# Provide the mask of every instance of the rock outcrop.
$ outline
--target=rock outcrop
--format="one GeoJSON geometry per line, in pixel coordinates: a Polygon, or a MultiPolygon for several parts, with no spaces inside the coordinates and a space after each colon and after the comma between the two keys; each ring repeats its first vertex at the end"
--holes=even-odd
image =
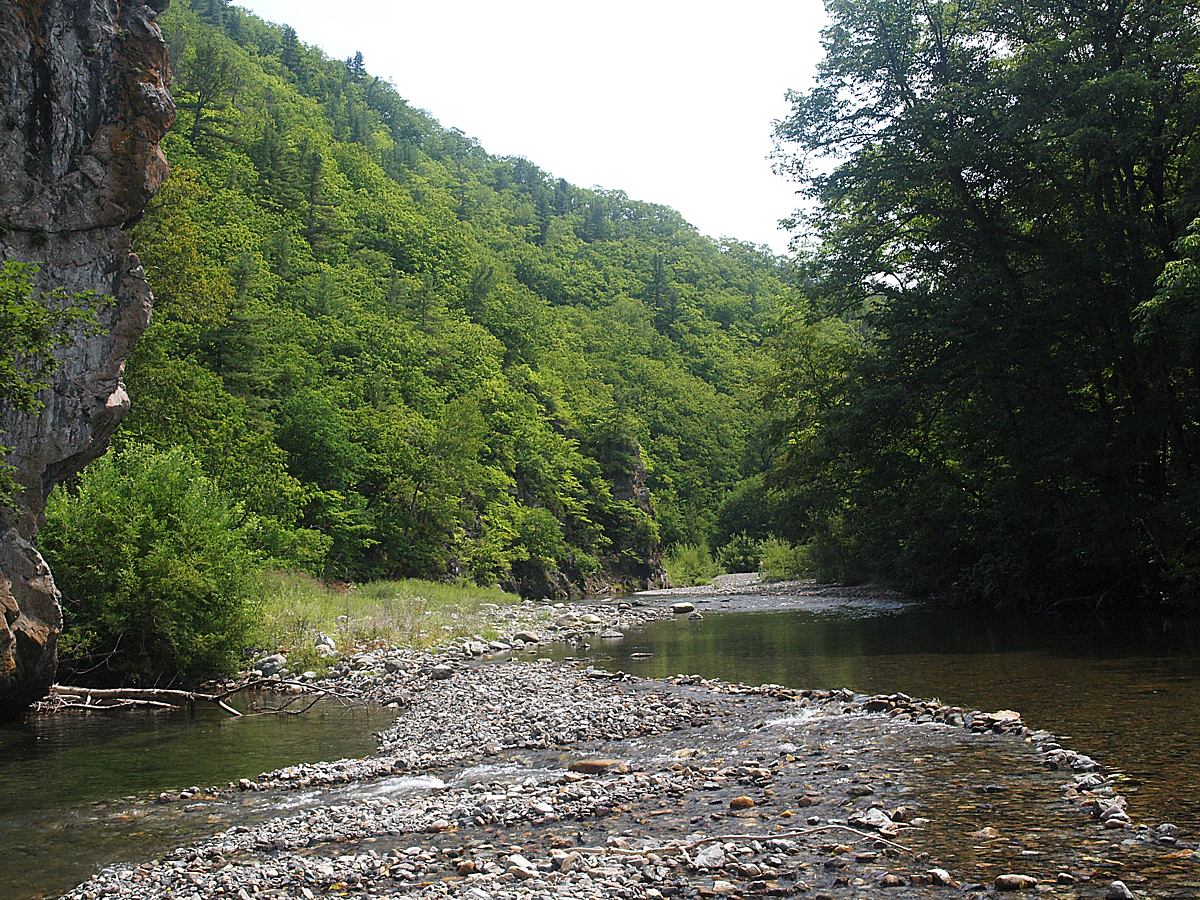
{"type": "Polygon", "coordinates": [[[47,566],[33,545],[49,489],[102,453],[130,402],[121,380],[125,357],[148,323],[152,296],[124,229],[137,218],[168,173],[158,143],[173,121],[167,50],[155,20],[168,0],[1,0],[0,11],[0,219],[0,258],[39,264],[38,288],[112,296],[100,314],[102,333],[81,337],[58,352],[59,365],[39,411],[27,414],[0,409],[0,443],[14,448],[9,460],[23,489],[14,508],[0,512],[0,717],[11,716],[44,694],[53,676],[61,617],[60,599],[47,566]]]}
{"type": "Polygon", "coordinates": [[[593,447],[616,505],[597,522],[615,543],[599,560],[599,571],[564,570],[543,560],[525,560],[514,563],[511,576],[501,582],[501,586],[526,598],[562,600],[667,587],[660,542],[652,526],[654,516],[645,464],[640,445],[630,435],[608,435],[605,443],[593,447]]]}

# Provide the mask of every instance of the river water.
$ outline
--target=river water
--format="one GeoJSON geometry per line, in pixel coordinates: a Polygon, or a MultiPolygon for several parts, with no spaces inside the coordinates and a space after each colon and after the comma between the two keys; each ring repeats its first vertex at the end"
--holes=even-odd
{"type": "Polygon", "coordinates": [[[1200,832],[1200,622],[1193,620],[1126,621],[1116,624],[1095,619],[1029,617],[927,605],[864,601],[848,606],[819,602],[816,609],[716,613],[724,606],[769,608],[779,598],[702,598],[693,598],[705,619],[654,623],[620,641],[599,641],[586,655],[602,666],[652,678],[687,672],[751,684],[777,683],[795,687],[848,688],[865,693],[900,692],[982,710],[1016,709],[1030,726],[1054,732],[1067,745],[1126,775],[1121,787],[1137,821],[1174,822],[1194,835],[1200,832]]]}
{"type": "MultiPolygon", "coordinates": [[[[1136,821],[1173,821],[1193,836],[1200,831],[1200,628],[1185,622],[1126,623],[1117,628],[1097,621],[1024,618],[860,598],[857,603],[795,601],[800,608],[776,611],[780,597],[741,597],[689,596],[705,614],[704,619],[653,623],[617,641],[598,641],[585,655],[598,665],[651,677],[690,672],[735,681],[819,688],[847,687],[866,693],[897,691],[979,709],[1017,708],[1030,726],[1056,732],[1066,744],[1119,771],[1136,821]]],[[[77,883],[105,862],[143,859],[222,828],[280,813],[283,809],[321,801],[320,797],[245,794],[237,804],[182,806],[146,802],[160,791],[220,783],[298,762],[370,754],[375,744],[372,733],[385,725],[392,713],[319,706],[304,717],[232,719],[217,713],[55,717],[0,728],[0,896],[11,899],[50,896],[77,883]]],[[[561,648],[557,655],[580,654],[577,648],[561,648]]]]}

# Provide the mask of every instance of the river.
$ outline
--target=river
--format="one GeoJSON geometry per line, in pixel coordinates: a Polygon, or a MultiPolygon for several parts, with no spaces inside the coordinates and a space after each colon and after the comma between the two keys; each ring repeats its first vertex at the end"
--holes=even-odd
{"type": "MultiPolygon", "coordinates": [[[[799,603],[803,608],[773,611],[780,598],[763,596],[727,597],[692,595],[705,618],[654,623],[630,633],[621,641],[599,641],[583,654],[598,665],[646,676],[692,673],[751,683],[773,682],[798,687],[847,687],[866,693],[898,691],[981,709],[1013,708],[1022,712],[1028,724],[1056,732],[1069,745],[1124,773],[1123,791],[1130,799],[1135,820],[1175,822],[1192,835],[1200,831],[1200,715],[1200,630],[1192,623],[1157,620],[1112,627],[1098,621],[1021,617],[891,602],[799,603]]],[[[348,711],[324,705],[305,717],[230,719],[215,713],[56,717],[0,728],[0,884],[11,899],[47,896],[72,886],[104,862],[141,859],[227,826],[280,812],[279,799],[251,794],[234,806],[164,806],[147,801],[161,791],[222,782],[297,762],[368,754],[375,746],[371,733],[389,720],[388,711],[348,711]]],[[[318,796],[289,797],[292,805],[321,802],[318,796]]],[[[557,656],[580,655],[580,648],[557,648],[557,656]]]]}
{"type": "Polygon", "coordinates": [[[777,683],[795,687],[848,688],[864,693],[901,692],[983,710],[1017,709],[1032,728],[1043,728],[1060,736],[1065,744],[1126,775],[1122,788],[1140,820],[1171,821],[1195,835],[1200,829],[1200,674],[1200,622],[1184,619],[1107,622],[1097,618],[1040,617],[917,604],[863,603],[845,607],[821,604],[819,609],[719,613],[723,606],[769,608],[775,597],[691,598],[706,617],[701,621],[656,622],[618,642],[598,642],[586,655],[599,665],[648,677],[690,673],[754,684],[777,683]]]}

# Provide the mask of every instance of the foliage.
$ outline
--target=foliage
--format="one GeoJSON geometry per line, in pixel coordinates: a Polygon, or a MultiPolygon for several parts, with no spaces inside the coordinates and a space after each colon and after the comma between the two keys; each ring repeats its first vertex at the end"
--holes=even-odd
{"type": "Polygon", "coordinates": [[[127,367],[134,410],[115,440],[187,449],[218,484],[243,502],[260,547],[275,565],[348,580],[403,576],[496,583],[540,594],[543,585],[648,575],[662,543],[707,541],[723,494],[763,466],[744,451],[768,358],[755,353],[793,289],[784,263],[762,248],[703,238],[673,210],[634,201],[618,191],[582,190],[521,159],[493,157],[460,132],[442,127],[370,73],[360,54],[336,61],[235,7],[197,0],[172,6],[161,20],[174,65],[179,122],[163,143],[173,174],[135,231],[135,242],[157,295],[156,316],[127,367]]]}
{"type": "Polygon", "coordinates": [[[242,508],[228,498],[183,449],[160,451],[128,444],[123,451],[107,455],[86,469],[75,489],[52,494],[40,542],[64,597],[63,665],[69,672],[86,673],[91,680],[128,680],[159,684],[163,680],[193,682],[202,677],[232,671],[251,621],[252,579],[261,561],[252,547],[242,508]]]}
{"type": "Polygon", "coordinates": [[[758,571],[761,552],[761,542],[742,532],[734,536],[718,550],[717,560],[721,568],[727,573],[742,573],[758,571]]]}
{"type": "Polygon", "coordinates": [[[761,543],[759,571],[763,581],[777,581],[797,579],[808,576],[811,572],[808,550],[804,545],[794,545],[772,536],[761,543]]]}
{"type": "Polygon", "coordinates": [[[675,587],[683,587],[709,584],[716,575],[721,574],[720,568],[714,560],[706,544],[685,544],[673,547],[664,558],[664,565],[670,586],[675,587]]]}
{"type": "MultiPolygon", "coordinates": [[[[0,412],[33,412],[42,406],[38,394],[49,385],[51,377],[58,364],[54,354],[55,349],[70,343],[75,336],[97,326],[96,313],[100,303],[90,294],[70,295],[60,289],[42,293],[35,288],[38,266],[6,259],[0,263],[0,412]]],[[[18,488],[12,479],[12,467],[2,461],[10,448],[0,445],[0,507],[11,500],[18,488]]]]}
{"type": "Polygon", "coordinates": [[[1194,0],[1111,4],[1005,0],[990,3],[830,0],[825,57],[812,90],[792,95],[792,113],[778,125],[782,167],[799,179],[813,211],[797,220],[812,245],[809,314],[801,315],[774,343],[780,371],[767,392],[777,462],[768,481],[797,516],[784,530],[798,538],[825,534],[841,560],[860,575],[873,571],[914,588],[1008,603],[1041,604],[1070,598],[1194,598],[1200,573],[1195,506],[1200,445],[1194,222],[1199,211],[1200,17],[1194,0]]]}

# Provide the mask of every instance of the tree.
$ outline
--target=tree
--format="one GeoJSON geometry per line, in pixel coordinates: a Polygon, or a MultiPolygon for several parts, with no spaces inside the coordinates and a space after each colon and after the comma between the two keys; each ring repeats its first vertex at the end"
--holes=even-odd
{"type": "Polygon", "coordinates": [[[131,446],[107,455],[84,470],[76,489],[52,494],[40,540],[64,597],[64,634],[60,647],[67,670],[88,671],[92,679],[162,684],[228,673],[234,669],[250,622],[252,581],[260,559],[251,547],[241,507],[224,495],[187,453],[179,449],[162,452],[131,446]]]}
{"type": "Polygon", "coordinates": [[[204,140],[222,137],[217,127],[228,124],[228,116],[222,115],[230,106],[237,82],[237,74],[229,54],[219,43],[219,38],[206,35],[195,47],[193,52],[186,56],[180,72],[181,78],[190,95],[183,105],[192,112],[192,123],[188,133],[190,142],[197,147],[204,140]]]}
{"type": "Polygon", "coordinates": [[[1012,602],[1042,602],[1061,597],[1156,596],[1193,587],[1175,579],[1180,533],[1196,535],[1175,499],[1193,490],[1197,468],[1196,381],[1168,375],[1163,343],[1138,325],[1200,204],[1197,167],[1200,84],[1194,77],[1200,34],[1195,0],[1132,0],[1122,4],[1003,0],[984,4],[926,0],[831,0],[825,57],[813,90],[791,96],[793,111],[777,128],[784,169],[799,179],[815,210],[798,220],[817,239],[815,299],[821,311],[857,322],[867,345],[837,387],[844,400],[826,410],[807,448],[785,455],[780,477],[822,500],[825,517],[866,566],[923,587],[1012,602]]]}

